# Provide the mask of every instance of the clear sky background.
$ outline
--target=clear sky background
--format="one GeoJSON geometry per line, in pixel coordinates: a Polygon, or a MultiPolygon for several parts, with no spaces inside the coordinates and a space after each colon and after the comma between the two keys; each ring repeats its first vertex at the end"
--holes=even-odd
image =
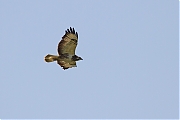
{"type": "Polygon", "coordinates": [[[6,118],[123,118],[130,119],[134,118],[138,119],[142,118],[178,118],[178,89],[178,30],[178,1],[174,0],[51,0],[0,0],[0,53],[1,57],[0,68],[0,115],[1,119],[6,118]],[[57,63],[46,63],[43,58],[48,54],[57,54],[57,44],[68,27],[74,27],[79,34],[79,43],[75,53],[85,59],[76,63],[78,67],[64,70],[57,63]]]}

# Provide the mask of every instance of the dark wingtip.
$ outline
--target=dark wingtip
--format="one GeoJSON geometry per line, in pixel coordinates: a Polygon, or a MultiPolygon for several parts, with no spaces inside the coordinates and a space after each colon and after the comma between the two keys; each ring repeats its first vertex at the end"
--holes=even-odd
{"type": "Polygon", "coordinates": [[[72,32],[72,28],[70,26],[70,32],[72,32]]]}
{"type": "Polygon", "coordinates": [[[76,35],[77,39],[78,37],[78,33],[74,31],[76,30],[72,27],[71,27],[65,31],[65,34],[71,33],[76,35]]]}
{"type": "Polygon", "coordinates": [[[69,29],[67,29],[68,33],[71,33],[69,29]]]}
{"type": "Polygon", "coordinates": [[[78,33],[76,31],[75,35],[76,33],[77,39],[78,37],[78,33]]]}

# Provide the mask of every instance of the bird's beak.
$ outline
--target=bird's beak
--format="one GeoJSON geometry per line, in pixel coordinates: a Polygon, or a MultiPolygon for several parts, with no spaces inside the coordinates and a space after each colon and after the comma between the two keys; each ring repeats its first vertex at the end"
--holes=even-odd
{"type": "Polygon", "coordinates": [[[84,60],[81,58],[80,56],[80,60],[84,60]]]}

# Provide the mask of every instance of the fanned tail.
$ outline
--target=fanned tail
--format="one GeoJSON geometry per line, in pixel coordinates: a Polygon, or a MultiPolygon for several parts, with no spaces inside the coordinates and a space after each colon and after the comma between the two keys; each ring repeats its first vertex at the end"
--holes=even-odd
{"type": "Polygon", "coordinates": [[[57,60],[59,56],[47,54],[49,55],[45,56],[45,58],[44,58],[46,62],[52,62],[57,60]]]}

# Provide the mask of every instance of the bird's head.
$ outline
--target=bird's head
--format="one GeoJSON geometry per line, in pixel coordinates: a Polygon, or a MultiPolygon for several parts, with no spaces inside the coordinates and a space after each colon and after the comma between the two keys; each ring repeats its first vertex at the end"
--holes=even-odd
{"type": "Polygon", "coordinates": [[[73,57],[72,55],[72,60],[75,61],[84,60],[82,58],[76,55],[74,55],[73,57]]]}
{"type": "Polygon", "coordinates": [[[78,60],[84,60],[80,57],[78,57],[78,60]]]}

